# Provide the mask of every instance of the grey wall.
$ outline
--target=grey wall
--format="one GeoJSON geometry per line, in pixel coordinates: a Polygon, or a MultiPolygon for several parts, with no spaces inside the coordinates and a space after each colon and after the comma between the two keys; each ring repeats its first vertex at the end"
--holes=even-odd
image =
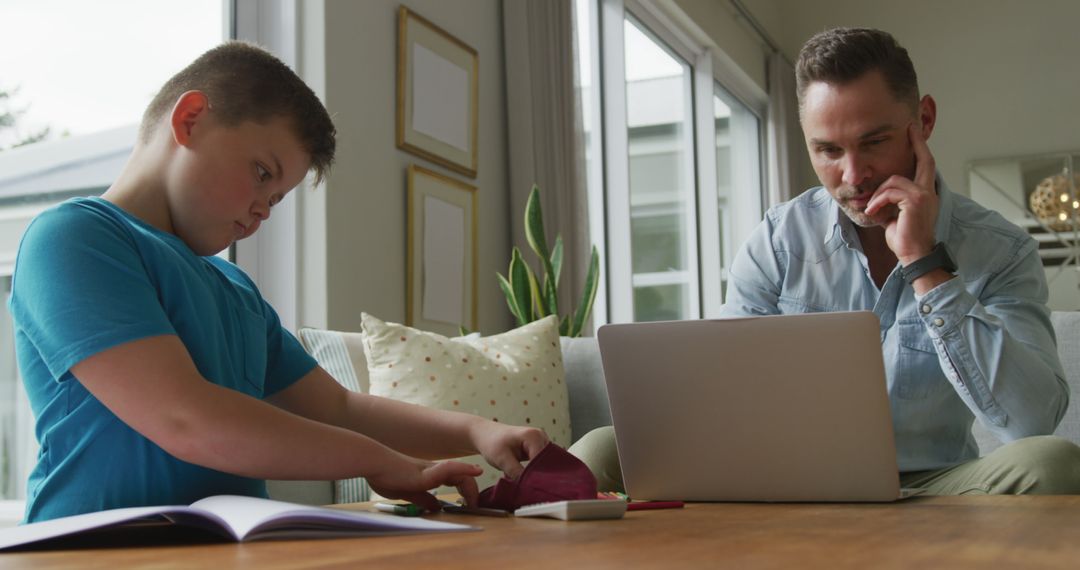
{"type": "Polygon", "coordinates": [[[467,179],[395,147],[395,121],[397,10],[400,2],[389,0],[327,0],[325,7],[325,100],[338,128],[338,158],[325,190],[327,327],[342,330],[359,330],[361,310],[387,320],[404,322],[406,305],[406,168],[414,162],[479,187],[479,326],[485,334],[506,331],[512,323],[493,273],[504,270],[509,258],[509,237],[506,152],[506,108],[503,80],[502,13],[500,0],[475,0],[447,2],[442,0],[411,0],[405,5],[476,49],[479,54],[479,171],[476,179],[467,179]]]}
{"type": "MultiPolygon", "coordinates": [[[[737,14],[728,0],[674,0],[675,4],[727,55],[763,90],[767,90],[766,79],[766,51],[761,40],[753,30],[737,18],[737,14]]],[[[773,0],[750,0],[747,4],[754,11],[755,17],[765,20],[772,17],[774,13],[773,0]]]]}
{"type": "MultiPolygon", "coordinates": [[[[911,51],[923,89],[938,99],[939,123],[930,143],[940,169],[954,190],[966,192],[965,163],[979,158],[1080,149],[1080,135],[1072,118],[1080,95],[1080,42],[1075,41],[1074,24],[1080,21],[1080,2],[1065,0],[1016,1],[1008,0],[911,0],[901,3],[888,0],[743,0],[792,60],[804,40],[816,31],[836,25],[874,26],[890,31],[911,51]]],[[[446,172],[395,147],[396,0],[327,0],[325,7],[326,101],[339,127],[339,160],[325,190],[327,326],[357,330],[362,310],[390,320],[405,319],[405,168],[413,162],[446,172]]],[[[509,203],[507,195],[506,106],[503,82],[501,4],[498,0],[410,0],[408,6],[476,48],[480,54],[480,165],[478,178],[466,181],[480,187],[479,319],[483,332],[499,332],[513,325],[492,274],[503,270],[509,255],[509,203]]],[[[764,48],[745,24],[737,20],[727,0],[673,0],[760,86],[765,87],[764,48]]]]}

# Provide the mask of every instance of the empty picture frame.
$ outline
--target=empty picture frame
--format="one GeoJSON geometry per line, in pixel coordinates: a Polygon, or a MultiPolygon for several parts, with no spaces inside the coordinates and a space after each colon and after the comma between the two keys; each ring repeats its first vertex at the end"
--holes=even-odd
{"type": "Polygon", "coordinates": [[[411,165],[408,170],[407,193],[407,292],[406,325],[448,336],[458,336],[461,325],[472,331],[477,330],[477,191],[476,187],[416,165],[411,165]]]}
{"type": "Polygon", "coordinates": [[[478,165],[478,56],[477,51],[426,19],[402,6],[399,11],[397,83],[397,147],[472,178],[476,176],[478,165]]]}

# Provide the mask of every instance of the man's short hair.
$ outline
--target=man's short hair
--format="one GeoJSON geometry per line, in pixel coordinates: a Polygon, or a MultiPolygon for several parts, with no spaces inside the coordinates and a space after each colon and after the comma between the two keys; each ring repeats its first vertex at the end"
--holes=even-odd
{"type": "Polygon", "coordinates": [[[317,183],[325,177],[334,159],[336,129],[325,108],[311,89],[286,65],[267,51],[255,45],[240,41],[228,41],[206,52],[166,82],[144,112],[139,133],[140,140],[145,143],[151,139],[154,129],[166,114],[170,113],[180,96],[185,92],[197,90],[206,94],[215,116],[226,126],[236,126],[246,121],[264,123],[276,117],[284,117],[291,121],[294,134],[310,157],[317,183]]]}
{"type": "Polygon", "coordinates": [[[835,85],[842,85],[855,80],[874,70],[881,72],[888,87],[898,101],[908,103],[914,108],[918,106],[919,94],[917,76],[907,51],[888,33],[880,30],[863,28],[836,28],[818,33],[808,40],[801,49],[796,65],[797,95],[801,113],[805,92],[812,82],[822,82],[835,85]]]}

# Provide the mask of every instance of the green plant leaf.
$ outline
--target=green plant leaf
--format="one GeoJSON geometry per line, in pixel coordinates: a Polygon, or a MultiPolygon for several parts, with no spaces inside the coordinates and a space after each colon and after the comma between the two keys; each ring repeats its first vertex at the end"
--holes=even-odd
{"type": "Polygon", "coordinates": [[[509,282],[517,305],[520,310],[519,325],[527,324],[533,320],[532,313],[530,283],[531,272],[524,261],[518,248],[513,247],[509,272],[510,276],[509,282]]]}
{"type": "Polygon", "coordinates": [[[507,304],[512,314],[519,323],[523,323],[523,318],[520,309],[514,296],[513,289],[510,284],[510,283],[503,275],[496,273],[499,283],[499,285],[506,298],[507,304]]]}
{"type": "Polygon", "coordinates": [[[550,314],[547,306],[543,299],[539,285],[535,276],[530,269],[529,274],[530,282],[531,300],[533,304],[535,318],[534,320],[542,318],[550,314]]]}
{"type": "Polygon", "coordinates": [[[468,328],[463,325],[459,325],[459,336],[466,336],[472,332],[468,329],[468,328]]]}
{"type": "Polygon", "coordinates": [[[550,258],[553,271],[553,279],[557,288],[559,283],[563,261],[563,241],[560,234],[556,239],[550,258]]]}
{"type": "Polygon", "coordinates": [[[547,307],[549,314],[559,315],[558,307],[557,287],[554,281],[549,278],[550,274],[545,275],[543,296],[546,301],[547,307]]]}
{"type": "Polygon", "coordinates": [[[580,336],[583,326],[592,308],[598,288],[599,272],[599,256],[597,248],[593,246],[591,251],[590,262],[585,281],[582,301],[577,310],[574,316],[573,323],[570,336],[580,336]]]}
{"type": "Polygon", "coordinates": [[[560,336],[572,336],[569,331],[571,324],[570,319],[570,315],[568,314],[562,317],[562,319],[559,326],[560,336]]]}
{"type": "Polygon", "coordinates": [[[549,265],[547,248],[542,214],[539,195],[539,188],[534,184],[527,201],[525,213],[525,228],[527,241],[536,254],[549,265]]]}
{"type": "Polygon", "coordinates": [[[549,314],[558,315],[556,288],[558,284],[551,279],[555,274],[550,256],[547,248],[538,186],[534,184],[526,204],[525,221],[526,236],[530,246],[539,258],[541,262],[543,271],[542,287],[537,298],[538,312],[543,316],[549,314]]]}

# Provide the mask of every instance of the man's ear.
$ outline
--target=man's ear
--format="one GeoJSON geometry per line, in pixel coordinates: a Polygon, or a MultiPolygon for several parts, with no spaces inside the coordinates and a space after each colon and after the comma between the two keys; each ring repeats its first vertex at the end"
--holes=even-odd
{"type": "Polygon", "coordinates": [[[923,138],[924,140],[928,140],[933,132],[936,121],[936,101],[929,95],[925,95],[920,101],[918,105],[918,111],[923,138]]]}
{"type": "Polygon", "coordinates": [[[195,90],[183,93],[178,99],[170,116],[170,125],[174,141],[181,146],[189,146],[193,132],[197,124],[206,119],[210,106],[208,98],[203,92],[195,90]]]}

